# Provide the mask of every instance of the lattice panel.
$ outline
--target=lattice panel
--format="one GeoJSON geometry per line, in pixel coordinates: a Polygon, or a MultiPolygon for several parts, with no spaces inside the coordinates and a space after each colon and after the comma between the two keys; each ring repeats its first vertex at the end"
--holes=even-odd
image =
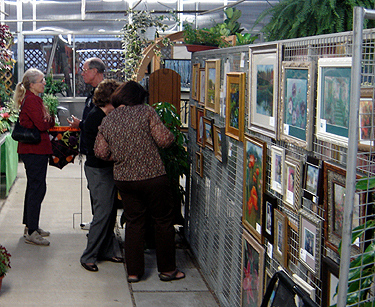
{"type": "Polygon", "coordinates": [[[12,94],[12,90],[11,88],[13,84],[12,77],[13,79],[13,75],[9,70],[5,70],[0,72],[0,82],[5,85],[7,95],[11,96],[12,94]]]}

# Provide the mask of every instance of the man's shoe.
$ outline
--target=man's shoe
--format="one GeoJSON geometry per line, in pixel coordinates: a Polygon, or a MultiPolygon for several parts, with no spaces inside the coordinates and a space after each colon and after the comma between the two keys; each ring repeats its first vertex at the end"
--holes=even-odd
{"type": "Polygon", "coordinates": [[[39,231],[34,231],[30,236],[27,232],[25,239],[25,243],[37,245],[46,246],[50,245],[50,242],[42,237],[38,232],[39,231]]]}
{"type": "MultiPolygon", "coordinates": [[[[36,231],[43,237],[47,237],[51,234],[49,233],[51,232],[47,231],[44,230],[40,228],[36,231]]],[[[28,227],[25,226],[24,232],[24,236],[25,238],[28,233],[28,227]]]]}

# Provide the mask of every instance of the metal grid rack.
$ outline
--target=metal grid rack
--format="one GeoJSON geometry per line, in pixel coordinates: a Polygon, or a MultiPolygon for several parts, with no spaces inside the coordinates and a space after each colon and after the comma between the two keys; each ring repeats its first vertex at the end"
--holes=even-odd
{"type": "MultiPolygon", "coordinates": [[[[222,306],[238,306],[241,298],[241,238],[243,227],[241,223],[242,211],[243,163],[243,143],[226,136],[224,141],[228,144],[228,159],[226,163],[219,162],[210,149],[199,147],[196,142],[196,131],[189,126],[188,133],[189,140],[188,149],[192,162],[189,190],[188,221],[187,235],[193,251],[211,287],[219,299],[222,306]],[[204,161],[203,179],[195,171],[195,155],[197,151],[203,152],[204,161]]],[[[314,299],[317,304],[324,306],[321,275],[315,276],[300,263],[299,254],[299,217],[285,206],[281,195],[271,189],[270,180],[270,146],[277,146],[304,163],[309,155],[346,169],[348,158],[348,148],[331,142],[319,140],[314,136],[312,152],[310,152],[283,141],[276,141],[264,135],[248,130],[248,87],[245,99],[245,133],[257,137],[267,143],[267,167],[266,192],[277,198],[278,208],[288,216],[289,223],[288,232],[288,266],[287,271],[300,277],[316,290],[314,299]]],[[[363,95],[368,98],[370,107],[365,111],[360,109],[360,122],[359,133],[367,133],[366,140],[358,143],[357,170],[362,178],[375,176],[375,159],[373,154],[375,141],[374,117],[374,69],[375,29],[363,30],[361,87],[363,95]]],[[[351,57],[353,50],[353,32],[346,32],[337,34],[282,41],[276,42],[282,46],[282,54],[279,61],[312,61],[316,64],[319,58],[330,57],[351,57]]],[[[249,67],[247,63],[243,68],[240,64],[241,56],[249,63],[249,46],[242,46],[192,54],[192,64],[199,63],[202,68],[208,59],[221,59],[221,88],[225,93],[224,65],[229,65],[231,72],[237,71],[246,72],[249,79],[249,67]]],[[[353,224],[355,225],[374,218],[373,202],[374,192],[372,187],[356,193],[364,195],[355,210],[364,214],[354,218],[353,224]]],[[[322,199],[313,207],[302,204],[304,208],[317,218],[324,222],[326,214],[322,199]]],[[[374,229],[373,225],[355,244],[364,248],[372,242],[374,229]]],[[[339,264],[340,258],[337,252],[331,250],[322,240],[322,257],[328,257],[339,264]]],[[[265,268],[270,275],[279,270],[280,264],[266,255],[265,268]]],[[[214,119],[215,124],[225,127],[225,118],[221,115],[207,111],[206,116],[214,119]]],[[[366,299],[372,298],[375,290],[371,288],[366,299]]],[[[190,99],[190,104],[198,105],[197,101],[190,99]]],[[[221,99],[221,111],[225,100],[221,99]]],[[[250,84],[247,79],[246,88],[250,84]]],[[[360,280],[367,276],[359,276],[360,280]]]]}

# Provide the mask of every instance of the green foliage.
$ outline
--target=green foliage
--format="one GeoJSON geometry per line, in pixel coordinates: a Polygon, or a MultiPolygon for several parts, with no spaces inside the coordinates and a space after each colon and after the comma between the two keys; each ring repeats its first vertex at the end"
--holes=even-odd
{"type": "Polygon", "coordinates": [[[169,103],[165,102],[160,102],[153,105],[153,106],[164,124],[175,136],[175,140],[171,146],[167,148],[160,148],[159,151],[166,170],[167,175],[171,183],[174,197],[183,203],[185,193],[184,189],[180,184],[178,179],[184,175],[187,176],[189,171],[188,154],[184,146],[187,142],[186,137],[180,130],[181,125],[181,121],[175,107],[169,103]]]}
{"type": "MultiPolygon", "coordinates": [[[[374,0],[345,0],[341,1],[331,0],[283,0],[276,5],[264,11],[258,18],[255,25],[264,19],[268,15],[272,16],[270,21],[262,30],[267,41],[271,41],[301,37],[311,36],[324,34],[335,33],[352,30],[353,18],[353,8],[356,6],[364,7],[370,9],[374,9],[374,0]]],[[[375,21],[366,20],[364,23],[365,28],[375,27],[375,21]]]]}
{"type": "Polygon", "coordinates": [[[8,100],[4,102],[4,106],[0,108],[0,133],[3,133],[7,131],[10,131],[12,124],[16,122],[18,118],[18,109],[15,105],[14,101],[13,100],[9,98],[8,100]]]}
{"type": "Polygon", "coordinates": [[[5,276],[9,268],[11,268],[10,263],[10,259],[11,255],[4,246],[0,245],[0,277],[3,276],[5,276]]]}
{"type": "Polygon", "coordinates": [[[259,37],[256,35],[253,36],[251,33],[243,33],[245,34],[240,33],[236,33],[236,44],[237,46],[251,44],[259,37]]]}
{"type": "Polygon", "coordinates": [[[241,16],[242,14],[241,10],[237,10],[236,8],[231,7],[225,9],[224,12],[227,18],[225,19],[223,23],[219,24],[218,23],[219,30],[222,36],[226,36],[235,35],[238,33],[240,33],[245,29],[240,29],[241,24],[237,21],[241,16]]]}
{"type": "Polygon", "coordinates": [[[57,108],[59,104],[58,98],[52,94],[44,94],[42,98],[44,103],[44,104],[48,110],[51,116],[56,116],[57,114],[57,108]]]}
{"type": "Polygon", "coordinates": [[[224,41],[220,32],[220,28],[217,26],[212,27],[209,29],[193,29],[192,24],[188,23],[184,23],[184,40],[185,44],[204,45],[208,46],[227,47],[229,46],[229,43],[224,41]]]}
{"type": "Polygon", "coordinates": [[[46,77],[46,83],[45,87],[44,94],[49,94],[56,95],[57,93],[61,93],[64,97],[68,88],[67,84],[63,81],[65,80],[53,80],[53,76],[51,73],[50,75],[46,77]]]}
{"type": "MultiPolygon", "coordinates": [[[[167,29],[167,25],[163,23],[164,19],[176,19],[175,15],[171,14],[167,16],[163,15],[158,16],[149,11],[135,11],[130,9],[125,12],[128,20],[120,31],[121,35],[122,46],[125,62],[125,66],[122,71],[126,81],[131,80],[135,80],[138,68],[143,58],[143,52],[150,42],[144,35],[149,28],[156,28],[156,37],[158,37],[161,30],[163,32],[167,29]]],[[[164,38],[162,42],[164,46],[171,45],[170,39],[164,38]]],[[[155,55],[160,55],[160,49],[154,49],[155,55]]]]}

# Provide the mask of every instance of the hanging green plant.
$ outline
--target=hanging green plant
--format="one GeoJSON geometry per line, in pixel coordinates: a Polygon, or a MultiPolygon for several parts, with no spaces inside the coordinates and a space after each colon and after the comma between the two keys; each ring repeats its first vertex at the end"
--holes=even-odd
{"type": "MultiPolygon", "coordinates": [[[[172,19],[177,20],[174,14],[164,15],[156,15],[149,11],[135,11],[130,9],[125,12],[128,20],[120,31],[124,58],[125,63],[122,72],[126,81],[135,80],[137,72],[143,56],[143,52],[150,44],[156,38],[160,37],[160,32],[164,32],[167,28],[167,25],[162,20],[172,19]],[[149,38],[145,35],[151,30],[149,29],[154,29],[154,35],[149,38]]],[[[161,43],[165,46],[171,45],[171,41],[167,38],[163,38],[161,43]]],[[[154,50],[154,51],[157,56],[161,55],[160,49],[157,45],[154,50]]]]}

